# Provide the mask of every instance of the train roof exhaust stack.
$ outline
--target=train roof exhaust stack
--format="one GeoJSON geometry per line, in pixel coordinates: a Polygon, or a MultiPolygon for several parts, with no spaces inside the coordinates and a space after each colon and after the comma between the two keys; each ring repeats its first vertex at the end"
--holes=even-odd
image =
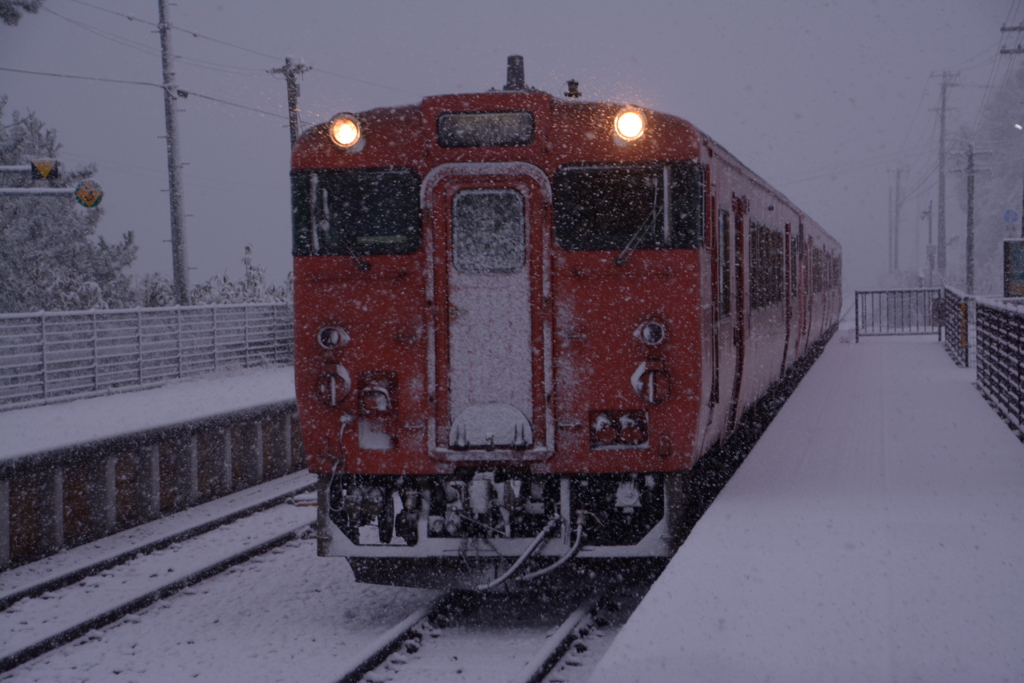
{"type": "Polygon", "coordinates": [[[525,81],[524,60],[522,56],[518,55],[511,55],[508,57],[507,76],[507,83],[503,89],[507,91],[517,91],[526,89],[525,81]]]}

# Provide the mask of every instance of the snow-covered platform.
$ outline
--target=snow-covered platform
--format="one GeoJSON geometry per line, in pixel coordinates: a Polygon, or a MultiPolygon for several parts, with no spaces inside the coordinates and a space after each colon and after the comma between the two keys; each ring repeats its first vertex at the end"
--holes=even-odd
{"type": "Polygon", "coordinates": [[[885,338],[843,344],[838,336],[829,345],[643,601],[592,676],[593,683],[671,681],[895,682],[900,681],[1024,681],[1024,446],[973,387],[974,371],[957,368],[934,338],[885,338]]]}
{"type": "Polygon", "coordinates": [[[236,413],[294,400],[294,371],[291,365],[202,376],[195,379],[170,383],[157,387],[28,408],[0,412],[0,462],[111,439],[121,436],[157,430],[222,415],[236,413]]]}

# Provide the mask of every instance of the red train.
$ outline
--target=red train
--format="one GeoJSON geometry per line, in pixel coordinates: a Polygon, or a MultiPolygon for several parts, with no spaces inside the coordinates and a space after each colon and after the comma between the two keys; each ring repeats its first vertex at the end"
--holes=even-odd
{"type": "Polygon", "coordinates": [[[424,98],[421,104],[340,115],[305,132],[294,147],[291,170],[294,232],[296,390],[309,470],[319,474],[319,555],[346,557],[361,581],[430,586],[491,586],[506,578],[529,579],[563,564],[589,568],[619,558],[670,558],[682,537],[690,470],[797,361],[835,329],[840,311],[841,254],[838,243],[785,198],[689,122],[645,108],[580,100],[574,81],[563,98],[525,86],[521,58],[511,58],[504,90],[424,98]]]}

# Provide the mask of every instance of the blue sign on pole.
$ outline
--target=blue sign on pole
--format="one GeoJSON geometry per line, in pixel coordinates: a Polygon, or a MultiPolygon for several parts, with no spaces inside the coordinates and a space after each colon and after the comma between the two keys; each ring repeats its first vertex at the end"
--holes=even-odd
{"type": "Polygon", "coordinates": [[[1018,218],[1018,213],[1014,210],[1010,209],[1005,211],[1003,215],[1004,221],[1007,223],[1013,223],[1017,222],[1018,218]]]}

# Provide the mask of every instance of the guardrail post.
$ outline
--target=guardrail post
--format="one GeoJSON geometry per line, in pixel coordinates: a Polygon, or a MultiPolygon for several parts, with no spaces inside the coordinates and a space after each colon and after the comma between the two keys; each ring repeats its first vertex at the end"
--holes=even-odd
{"type": "Polygon", "coordinates": [[[10,484],[9,480],[2,480],[0,483],[0,570],[7,568],[11,564],[10,519],[10,484]]]}
{"type": "Polygon", "coordinates": [[[860,310],[860,299],[861,297],[859,292],[855,292],[855,343],[859,343],[860,323],[860,318],[859,314],[860,310]]]}

